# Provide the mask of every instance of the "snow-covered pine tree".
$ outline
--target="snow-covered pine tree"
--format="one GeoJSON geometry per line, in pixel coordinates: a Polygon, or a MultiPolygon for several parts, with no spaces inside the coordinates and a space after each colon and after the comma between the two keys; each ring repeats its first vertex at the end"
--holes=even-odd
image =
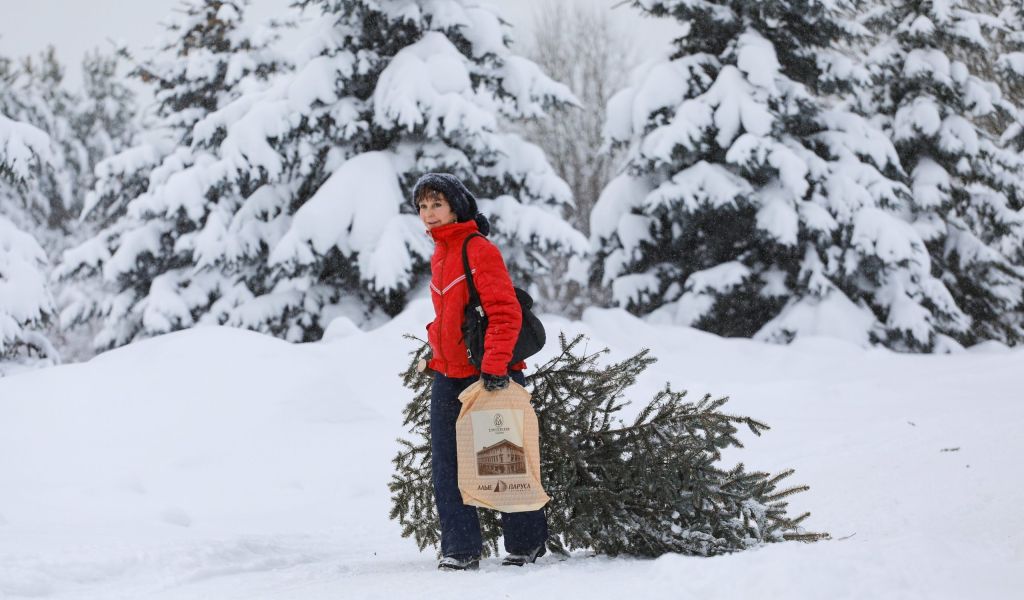
{"type": "Polygon", "coordinates": [[[23,231],[5,216],[22,199],[10,196],[8,185],[14,188],[25,188],[29,179],[38,177],[42,167],[49,164],[53,157],[50,141],[46,133],[29,124],[13,120],[0,113],[0,180],[6,184],[0,188],[0,377],[5,372],[4,363],[33,354],[56,360],[58,355],[42,331],[54,312],[53,304],[46,282],[47,255],[34,237],[23,231]]]}
{"type": "Polygon", "coordinates": [[[321,12],[297,60],[302,66],[268,91],[247,95],[204,120],[198,142],[218,146],[222,161],[214,167],[227,174],[218,185],[238,185],[246,202],[218,216],[221,233],[206,238],[199,262],[234,273],[241,285],[237,307],[222,303],[218,320],[298,341],[318,339],[333,316],[343,314],[360,323],[387,318],[404,308],[407,294],[424,276],[432,246],[410,205],[409,194],[418,175],[430,171],[448,171],[463,179],[481,200],[480,207],[492,220],[494,235],[518,285],[556,286],[547,275],[549,256],[585,253],[587,240],[564,220],[564,209],[572,200],[568,186],[554,173],[540,149],[516,135],[499,131],[498,116],[516,120],[540,116],[546,106],[571,101],[569,89],[548,79],[536,65],[509,50],[508,28],[492,11],[458,0],[301,0],[297,5],[321,12]]]}
{"type": "Polygon", "coordinates": [[[956,305],[949,318],[935,321],[935,328],[964,346],[989,339],[1012,345],[1024,341],[1024,212],[1024,171],[1020,152],[1004,149],[980,122],[984,119],[1006,121],[1021,110],[1004,98],[997,83],[976,72],[957,56],[991,52],[992,46],[987,31],[1003,25],[990,14],[972,10],[981,4],[960,0],[909,0],[877,7],[868,22],[882,38],[869,54],[873,99],[867,110],[876,115],[896,146],[902,167],[909,176],[914,199],[906,216],[927,246],[931,260],[931,271],[943,283],[956,305]]]}
{"type": "Polygon", "coordinates": [[[92,167],[89,172],[90,178],[82,188],[92,191],[95,186],[95,166],[105,159],[119,153],[130,146],[136,134],[136,94],[127,84],[120,73],[121,57],[117,54],[104,54],[98,48],[86,53],[82,61],[82,87],[81,96],[74,110],[72,123],[78,139],[82,141],[88,153],[88,164],[92,167]]]}
{"type": "Polygon", "coordinates": [[[79,212],[86,189],[81,183],[88,180],[91,170],[84,144],[77,136],[73,124],[76,97],[64,87],[64,71],[51,45],[36,58],[26,57],[17,65],[5,59],[0,62],[0,112],[15,120],[32,125],[46,133],[50,140],[52,152],[48,165],[20,183],[17,190],[7,192],[18,194],[25,212],[37,224],[34,228],[38,241],[50,252],[61,251],[70,222],[79,212]]]}
{"type": "MultiPolygon", "coordinates": [[[[38,171],[53,160],[49,136],[43,131],[29,124],[11,118],[5,113],[0,112],[0,176],[7,182],[15,185],[23,184],[33,176],[33,171],[38,171]]],[[[8,205],[2,205],[3,211],[6,215],[9,210],[8,205]]],[[[11,200],[8,195],[0,195],[5,202],[11,200]]],[[[6,61],[0,60],[0,66],[4,65],[6,61]]]]}
{"type": "MultiPolygon", "coordinates": [[[[85,154],[81,162],[86,167],[75,172],[76,208],[76,220],[63,237],[62,242],[55,250],[54,256],[59,257],[62,252],[95,235],[104,224],[98,220],[81,218],[81,209],[92,201],[98,179],[96,175],[97,167],[104,161],[129,147],[137,131],[135,94],[128,86],[123,77],[124,65],[117,53],[106,54],[97,49],[86,53],[82,61],[82,90],[76,95],[70,116],[70,125],[85,154]]],[[[54,277],[50,283],[62,318],[54,320],[49,330],[50,339],[61,349],[62,359],[70,361],[86,359],[93,354],[92,341],[97,332],[98,323],[89,320],[90,327],[78,327],[85,319],[71,318],[71,312],[81,307],[97,305],[101,296],[109,292],[100,278],[73,280],[54,277]]]]}
{"type": "Polygon", "coordinates": [[[629,145],[629,169],[607,186],[592,216],[592,240],[599,250],[594,279],[612,287],[616,302],[636,313],[652,313],[650,318],[694,326],[722,335],[786,341],[800,334],[837,335],[861,344],[882,343],[897,349],[930,350],[942,332],[962,324],[964,317],[940,282],[931,276],[929,255],[920,236],[905,220],[911,192],[903,183],[896,151],[885,135],[834,98],[867,81],[867,74],[843,50],[867,32],[848,17],[851,6],[846,0],[635,0],[634,5],[649,15],[677,18],[686,29],[666,58],[647,63],[636,72],[633,84],[615,96],[609,104],[606,134],[613,143],[629,145]]]}
{"type": "MultiPolygon", "coordinates": [[[[1005,33],[1003,39],[1003,46],[1005,50],[1000,56],[997,63],[1003,76],[1007,82],[1011,93],[1011,98],[1017,105],[1018,109],[1024,108],[1024,4],[1017,2],[1015,7],[1012,3],[1000,13],[1000,19],[1005,25],[1005,33]]],[[[1019,152],[1024,152],[1024,110],[1018,110],[1015,121],[1005,133],[1003,141],[1019,152]]]]}
{"type": "MultiPolygon", "coordinates": [[[[827,534],[804,532],[798,526],[810,515],[788,516],[786,497],[809,488],[802,486],[779,489],[779,483],[793,471],[776,474],[747,471],[741,463],[729,469],[721,466],[721,451],[740,446],[737,427],[744,426],[757,436],[769,427],[755,420],[720,412],[727,398],[685,402],[685,392],[673,392],[669,386],[658,392],[631,423],[623,423],[616,414],[625,406],[624,393],[654,360],[646,350],[613,365],[598,364],[603,351],[587,353],[582,334],[571,340],[559,335],[560,352],[526,378],[540,425],[541,480],[552,501],[546,507],[550,533],[547,546],[557,552],[586,548],[602,554],[656,556],[668,552],[707,556],[746,549],[763,543],[790,540],[810,541],[828,538],[827,534]]],[[[429,411],[432,377],[415,369],[429,346],[421,344],[403,375],[403,383],[415,394],[403,413],[414,439],[401,441],[402,449],[393,460],[391,518],[402,524],[404,537],[413,537],[420,549],[439,545],[439,529],[431,481],[429,411]]],[[[480,511],[485,552],[496,552],[501,533],[496,511],[480,511]]]]}
{"type": "Polygon", "coordinates": [[[58,273],[64,279],[101,276],[112,289],[108,296],[85,295],[62,310],[62,322],[72,326],[99,317],[104,323],[93,344],[98,348],[107,348],[193,325],[227,288],[218,273],[197,271],[195,246],[222,203],[237,203],[235,188],[215,185],[207,168],[218,160],[204,144],[194,143],[193,129],[204,117],[264,83],[285,64],[271,47],[277,36],[270,28],[250,29],[243,24],[243,12],[248,0],[185,0],[177,14],[165,24],[166,31],[152,56],[136,66],[132,74],[156,86],[152,122],[141,136],[143,141],[102,162],[97,168],[99,179],[86,206],[87,218],[106,225],[97,235],[65,253],[58,273]]]}

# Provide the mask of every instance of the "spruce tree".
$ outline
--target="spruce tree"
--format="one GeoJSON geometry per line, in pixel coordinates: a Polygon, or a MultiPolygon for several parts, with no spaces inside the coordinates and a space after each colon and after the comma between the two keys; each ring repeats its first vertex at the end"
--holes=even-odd
{"type": "Polygon", "coordinates": [[[199,143],[217,147],[221,160],[214,166],[216,186],[237,186],[244,202],[220,215],[220,234],[210,236],[200,262],[231,274],[240,287],[236,307],[222,302],[217,320],[298,341],[318,339],[332,317],[343,313],[358,323],[380,321],[403,310],[408,292],[424,280],[432,247],[408,200],[414,181],[425,171],[448,171],[463,179],[478,197],[516,282],[523,287],[557,285],[549,276],[549,257],[585,253],[587,240],[562,218],[572,197],[566,184],[557,177],[538,148],[499,128],[499,117],[514,120],[538,117],[545,107],[572,100],[568,89],[544,76],[535,65],[510,51],[507,26],[491,11],[458,1],[439,3],[420,0],[303,0],[297,5],[321,13],[310,29],[315,33],[299,51],[299,68],[267,91],[250,94],[212,116],[199,143]]]}
{"type": "MultiPolygon", "coordinates": [[[[787,514],[787,496],[808,489],[806,485],[783,488],[779,484],[792,470],[775,475],[746,469],[742,463],[727,469],[720,464],[722,450],[741,446],[737,427],[745,427],[758,436],[769,427],[757,420],[721,412],[727,398],[712,399],[709,394],[697,402],[685,402],[686,393],[675,391],[666,384],[629,424],[619,418],[625,392],[655,359],[645,350],[616,364],[602,365],[598,360],[608,349],[588,354],[582,334],[571,340],[559,335],[560,352],[526,378],[540,426],[542,484],[552,501],[546,507],[550,533],[547,548],[564,554],[573,549],[590,549],[601,554],[655,556],[670,552],[707,556],[742,550],[768,542],[825,539],[827,534],[805,532],[799,527],[809,514],[794,517],[787,514]]],[[[439,546],[440,534],[431,480],[429,406],[432,377],[415,369],[429,347],[422,343],[401,377],[414,396],[403,413],[413,439],[400,439],[401,449],[393,460],[391,517],[401,523],[403,537],[412,537],[420,547],[439,546]]],[[[480,511],[485,553],[497,552],[501,532],[496,511],[480,511]]]]}
{"type": "Polygon", "coordinates": [[[592,215],[592,240],[599,249],[594,271],[595,283],[611,286],[615,303],[650,319],[693,326],[719,334],[784,342],[802,334],[837,335],[861,344],[880,343],[902,350],[933,349],[945,322],[961,323],[964,317],[930,269],[930,259],[921,236],[903,218],[912,201],[894,147],[882,132],[836,99],[866,83],[869,75],[847,56],[847,48],[868,33],[849,18],[851,5],[844,0],[638,0],[633,4],[647,14],[678,19],[686,29],[665,58],[645,63],[635,74],[633,84],[610,100],[606,133],[612,143],[628,147],[629,168],[607,186],[592,215]]]}
{"type": "MultiPolygon", "coordinates": [[[[29,123],[23,122],[10,116],[7,111],[10,107],[7,103],[0,105],[0,120],[0,180],[9,185],[23,185],[54,160],[50,138],[45,132],[29,123]]],[[[0,188],[0,198],[5,203],[0,206],[5,214],[13,213],[11,204],[18,199],[8,192],[8,188],[0,188]]],[[[0,56],[0,81],[7,85],[11,80],[10,61],[0,56]]]]}
{"type": "Polygon", "coordinates": [[[5,215],[17,213],[21,198],[10,196],[10,190],[25,189],[53,159],[50,140],[46,133],[29,124],[13,120],[0,112],[0,183],[4,184],[0,189],[0,377],[4,374],[10,362],[28,357],[47,357],[54,361],[59,357],[43,330],[54,313],[53,303],[47,285],[47,254],[33,236],[23,230],[5,215]]]}
{"type": "Polygon", "coordinates": [[[1004,98],[997,83],[971,68],[972,61],[959,57],[988,52],[993,48],[989,30],[996,23],[991,14],[974,11],[974,4],[965,0],[912,0],[878,7],[868,22],[881,36],[869,57],[874,92],[869,110],[876,115],[895,144],[903,168],[909,176],[914,198],[906,217],[928,246],[932,271],[956,304],[949,318],[935,321],[936,329],[964,346],[990,339],[1013,345],[1024,339],[1024,260],[1020,248],[1024,240],[1024,171],[1020,153],[1004,148],[986,128],[984,120],[1004,122],[1018,114],[1020,109],[1004,98]]]}
{"type": "Polygon", "coordinates": [[[88,154],[89,172],[90,177],[82,186],[84,190],[92,191],[96,185],[94,170],[100,162],[130,147],[136,134],[136,95],[121,75],[122,56],[115,54],[105,54],[95,49],[86,53],[82,61],[82,93],[74,111],[72,125],[78,139],[82,141],[88,154]]]}
{"type": "Polygon", "coordinates": [[[54,48],[50,46],[37,57],[25,57],[17,64],[5,59],[0,62],[0,112],[17,121],[29,124],[46,133],[49,138],[52,152],[48,164],[29,178],[22,180],[16,189],[9,189],[6,193],[20,196],[23,210],[34,223],[35,235],[49,252],[58,252],[63,248],[65,235],[71,231],[70,222],[78,215],[86,189],[82,182],[87,182],[91,171],[84,145],[73,127],[74,111],[77,99],[64,85],[64,69],[57,59],[54,48]]]}
{"type": "MultiPolygon", "coordinates": [[[[128,87],[123,75],[123,62],[116,53],[102,53],[97,49],[86,53],[81,63],[82,89],[75,95],[69,116],[69,125],[78,144],[79,159],[83,168],[73,171],[75,195],[74,220],[52,253],[56,260],[65,251],[96,235],[104,223],[96,219],[82,218],[83,207],[92,205],[98,179],[96,171],[107,159],[130,147],[137,130],[135,93],[128,87]]],[[[64,360],[83,360],[93,355],[92,340],[97,333],[95,321],[78,312],[85,307],[98,307],[103,295],[110,292],[98,278],[83,280],[62,279],[57,276],[51,278],[51,285],[61,315],[50,324],[49,336],[60,349],[64,360]],[[88,322],[92,327],[79,327],[88,322]]]]}
{"type": "Polygon", "coordinates": [[[197,142],[194,132],[212,112],[229,105],[246,92],[260,88],[284,64],[271,48],[276,36],[266,29],[251,30],[242,23],[246,0],[186,0],[174,18],[165,23],[166,32],[153,55],[137,65],[131,74],[156,88],[150,121],[139,143],[103,161],[97,168],[99,178],[86,206],[86,219],[103,226],[97,235],[65,253],[58,273],[64,279],[88,279],[100,277],[111,290],[104,296],[86,295],[64,308],[62,320],[70,324],[83,324],[97,318],[103,322],[93,344],[103,349],[194,325],[220,297],[231,293],[232,285],[217,274],[196,269],[196,249],[207,227],[216,223],[220,205],[238,203],[236,189],[215,185],[207,168],[218,159],[205,144],[197,142]]]}
{"type": "Polygon", "coordinates": [[[1024,110],[1020,110],[1024,105],[1024,5],[1018,3],[1016,6],[1008,6],[1002,11],[1000,18],[1005,24],[1006,30],[1002,40],[1004,52],[999,56],[998,63],[1003,78],[1007,81],[1011,99],[1018,107],[1016,118],[1004,135],[1004,141],[1018,152],[1024,152],[1024,110]]]}

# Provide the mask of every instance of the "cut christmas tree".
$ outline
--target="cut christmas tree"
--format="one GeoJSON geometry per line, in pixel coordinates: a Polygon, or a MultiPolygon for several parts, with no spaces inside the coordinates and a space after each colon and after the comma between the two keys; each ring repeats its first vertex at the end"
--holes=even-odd
{"type": "MultiPolygon", "coordinates": [[[[721,411],[728,399],[706,396],[695,402],[685,402],[686,393],[664,388],[627,424],[616,415],[627,404],[623,396],[642,371],[655,361],[646,350],[615,364],[601,364],[599,359],[606,351],[587,353],[582,334],[571,340],[559,335],[560,352],[526,378],[540,425],[541,471],[543,485],[551,499],[546,509],[550,532],[549,549],[564,554],[573,549],[589,549],[601,554],[655,556],[670,552],[708,556],[738,551],[769,542],[788,540],[813,541],[828,538],[827,534],[806,532],[799,526],[810,514],[788,515],[786,497],[809,488],[779,486],[792,471],[775,474],[747,470],[742,463],[729,468],[721,465],[723,449],[741,446],[739,426],[758,436],[769,427],[756,420],[721,411]]],[[[421,549],[441,543],[431,478],[429,413],[433,374],[418,372],[416,365],[429,349],[424,343],[413,355],[401,378],[414,395],[403,412],[413,438],[399,440],[402,448],[393,460],[391,518],[402,524],[403,536],[412,537],[421,549]]],[[[501,532],[496,511],[480,511],[485,552],[497,552],[501,532]]]]}

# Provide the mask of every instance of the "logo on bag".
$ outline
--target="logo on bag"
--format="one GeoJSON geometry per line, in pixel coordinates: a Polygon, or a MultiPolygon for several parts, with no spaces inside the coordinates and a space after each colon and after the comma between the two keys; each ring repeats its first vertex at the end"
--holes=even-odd
{"type": "Polygon", "coordinates": [[[493,427],[488,428],[488,432],[495,436],[510,433],[511,428],[505,425],[504,420],[501,414],[495,414],[493,421],[493,427]]]}
{"type": "Polygon", "coordinates": [[[531,483],[515,483],[509,484],[499,479],[492,488],[489,484],[478,484],[477,491],[488,491],[496,493],[505,492],[509,490],[513,491],[522,490],[531,490],[531,483]]]}

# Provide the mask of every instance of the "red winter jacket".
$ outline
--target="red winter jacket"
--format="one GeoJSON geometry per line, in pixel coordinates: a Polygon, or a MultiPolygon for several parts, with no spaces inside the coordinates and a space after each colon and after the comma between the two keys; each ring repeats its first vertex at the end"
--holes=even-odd
{"type": "MultiPolygon", "coordinates": [[[[479,232],[475,220],[444,225],[430,229],[429,233],[436,243],[431,262],[431,295],[436,315],[434,321],[427,326],[428,338],[433,356],[427,365],[433,370],[453,378],[463,378],[477,375],[481,372],[468,360],[466,347],[461,330],[464,313],[469,297],[461,254],[463,243],[469,234],[479,232]]],[[[467,252],[475,286],[488,319],[482,370],[491,375],[506,375],[521,326],[522,314],[511,280],[499,250],[487,238],[477,237],[470,241],[467,252]]],[[[525,361],[510,366],[514,370],[525,369],[525,361]]]]}

